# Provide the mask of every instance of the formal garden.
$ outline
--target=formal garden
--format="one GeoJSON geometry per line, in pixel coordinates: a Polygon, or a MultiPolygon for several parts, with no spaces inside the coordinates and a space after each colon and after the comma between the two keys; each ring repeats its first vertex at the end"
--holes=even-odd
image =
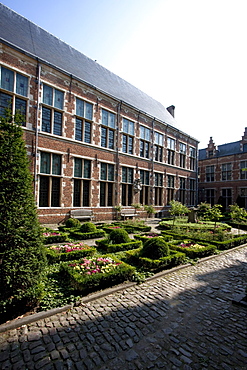
{"type": "MultiPolygon", "coordinates": [[[[39,224],[33,197],[33,186],[21,127],[12,122],[12,117],[8,117],[0,120],[0,154],[1,158],[0,179],[0,270],[0,311],[1,323],[29,312],[42,311],[72,303],[78,304],[81,298],[93,292],[102,290],[129,281],[139,284],[154,274],[184,264],[195,264],[198,260],[247,243],[247,234],[241,231],[247,228],[247,212],[236,204],[231,206],[229,212],[223,214],[220,205],[211,206],[205,203],[199,204],[197,208],[189,209],[176,200],[170,201],[168,217],[158,220],[154,228],[149,223],[153,213],[153,207],[145,206],[148,218],[123,220],[118,219],[111,222],[81,222],[74,218],[67,219],[65,223],[54,229],[43,227],[39,224]],[[233,233],[232,227],[237,231],[233,233]]],[[[134,204],[135,212],[138,207],[134,204]]]]}

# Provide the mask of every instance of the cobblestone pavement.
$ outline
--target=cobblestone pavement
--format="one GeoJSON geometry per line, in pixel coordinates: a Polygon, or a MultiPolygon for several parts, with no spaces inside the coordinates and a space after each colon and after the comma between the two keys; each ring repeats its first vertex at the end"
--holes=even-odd
{"type": "Polygon", "coordinates": [[[123,291],[116,292],[74,308],[70,310],[0,334],[0,369],[100,369],[104,370],[131,369],[219,369],[230,370],[247,369],[247,343],[246,308],[231,303],[235,293],[244,293],[247,273],[247,245],[204,261],[197,265],[175,270],[155,279],[147,281],[143,284],[132,286],[123,291]]]}

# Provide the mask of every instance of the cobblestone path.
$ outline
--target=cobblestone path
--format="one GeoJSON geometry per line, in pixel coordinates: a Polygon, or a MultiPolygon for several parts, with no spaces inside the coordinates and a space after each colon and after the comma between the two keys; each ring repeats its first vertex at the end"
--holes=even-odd
{"type": "Polygon", "coordinates": [[[246,284],[247,268],[247,248],[246,246],[207,260],[196,265],[173,271],[161,277],[93,301],[54,316],[0,334],[0,369],[92,369],[112,370],[139,369],[219,369],[230,370],[247,369],[247,341],[246,308],[231,303],[235,293],[243,293],[246,284]]]}

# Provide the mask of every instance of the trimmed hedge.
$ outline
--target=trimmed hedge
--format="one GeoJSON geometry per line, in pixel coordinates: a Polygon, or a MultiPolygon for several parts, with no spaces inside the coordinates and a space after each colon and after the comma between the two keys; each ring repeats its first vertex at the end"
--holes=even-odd
{"type": "Polygon", "coordinates": [[[151,271],[156,272],[179,265],[185,262],[186,256],[184,253],[176,251],[171,250],[169,256],[163,257],[159,259],[155,260],[145,257],[139,257],[138,262],[139,266],[141,266],[147,270],[151,271]]]}
{"type": "Polygon", "coordinates": [[[170,250],[175,250],[186,254],[186,256],[192,259],[198,258],[202,258],[214,254],[216,250],[216,246],[214,245],[205,245],[205,247],[203,249],[198,247],[199,248],[194,248],[184,247],[177,245],[169,244],[170,250]]]}
{"type": "Polygon", "coordinates": [[[77,260],[87,256],[93,256],[96,252],[96,248],[88,246],[88,248],[86,249],[68,252],[64,252],[60,253],[57,251],[53,249],[46,248],[45,252],[49,264],[59,263],[60,261],[64,261],[77,260]]]}
{"type": "Polygon", "coordinates": [[[105,236],[105,232],[102,230],[98,230],[94,232],[91,232],[85,233],[75,230],[71,230],[70,233],[70,237],[74,238],[72,239],[80,240],[93,239],[103,237],[105,236]]]}
{"type": "MultiPolygon", "coordinates": [[[[68,241],[68,235],[67,233],[59,232],[59,234],[47,236],[44,236],[44,244],[48,244],[59,243],[68,241]]],[[[56,231],[53,232],[56,233],[56,231]]]]}
{"type": "Polygon", "coordinates": [[[214,245],[216,246],[218,250],[225,250],[230,249],[243,244],[247,243],[247,234],[246,234],[239,236],[235,236],[231,239],[223,241],[219,241],[209,240],[201,238],[195,238],[191,237],[187,234],[188,235],[183,235],[169,231],[161,231],[162,235],[171,235],[178,240],[191,240],[195,242],[206,244],[210,243],[210,245],[214,245]]]}
{"type": "MultiPolygon", "coordinates": [[[[159,228],[161,229],[168,230],[172,230],[172,229],[177,227],[180,229],[189,229],[194,231],[196,230],[201,231],[199,230],[206,231],[213,231],[215,228],[214,223],[178,223],[173,225],[172,221],[170,222],[165,221],[161,221],[159,224],[159,228]]],[[[218,223],[217,224],[217,230],[222,230],[222,231],[231,229],[231,228],[228,224],[218,223]]]]}
{"type": "MultiPolygon", "coordinates": [[[[123,282],[127,280],[130,280],[135,271],[135,268],[119,260],[115,259],[114,258],[114,262],[119,263],[119,265],[107,272],[101,273],[95,273],[91,275],[84,275],[79,272],[72,266],[67,263],[61,263],[60,268],[60,272],[72,288],[72,289],[81,293],[86,294],[100,289],[104,289],[123,282]]],[[[75,262],[79,262],[83,263],[83,260],[75,262]]]]}
{"type": "Polygon", "coordinates": [[[100,240],[96,241],[96,245],[103,250],[109,253],[115,253],[119,251],[129,250],[138,248],[142,246],[142,242],[133,240],[129,242],[125,243],[117,244],[109,244],[109,240],[107,239],[102,239],[104,240],[100,240]]]}
{"type": "Polygon", "coordinates": [[[153,259],[159,259],[168,256],[170,252],[168,244],[162,237],[154,237],[147,240],[146,240],[140,253],[140,257],[145,257],[153,259]]]}

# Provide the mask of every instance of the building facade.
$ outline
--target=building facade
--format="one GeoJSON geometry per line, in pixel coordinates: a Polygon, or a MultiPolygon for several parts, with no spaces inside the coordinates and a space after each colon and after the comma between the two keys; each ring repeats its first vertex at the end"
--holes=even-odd
{"type": "Polygon", "coordinates": [[[5,108],[12,108],[12,113],[21,112],[24,118],[22,123],[31,169],[34,179],[34,193],[40,221],[44,223],[56,223],[65,220],[71,209],[84,208],[92,209],[96,220],[107,220],[115,217],[115,206],[129,207],[134,203],[154,206],[157,212],[162,211],[172,199],[176,199],[187,205],[195,205],[197,190],[197,163],[198,141],[187,134],[176,128],[176,122],[173,116],[174,107],[165,108],[158,102],[79,52],[0,3],[0,115],[4,115],[5,108]]]}
{"type": "Polygon", "coordinates": [[[247,127],[241,140],[217,146],[216,146],[211,136],[207,148],[199,150],[199,202],[206,202],[212,205],[217,204],[221,204],[224,210],[228,210],[230,205],[236,203],[240,206],[247,209],[247,127]]]}

